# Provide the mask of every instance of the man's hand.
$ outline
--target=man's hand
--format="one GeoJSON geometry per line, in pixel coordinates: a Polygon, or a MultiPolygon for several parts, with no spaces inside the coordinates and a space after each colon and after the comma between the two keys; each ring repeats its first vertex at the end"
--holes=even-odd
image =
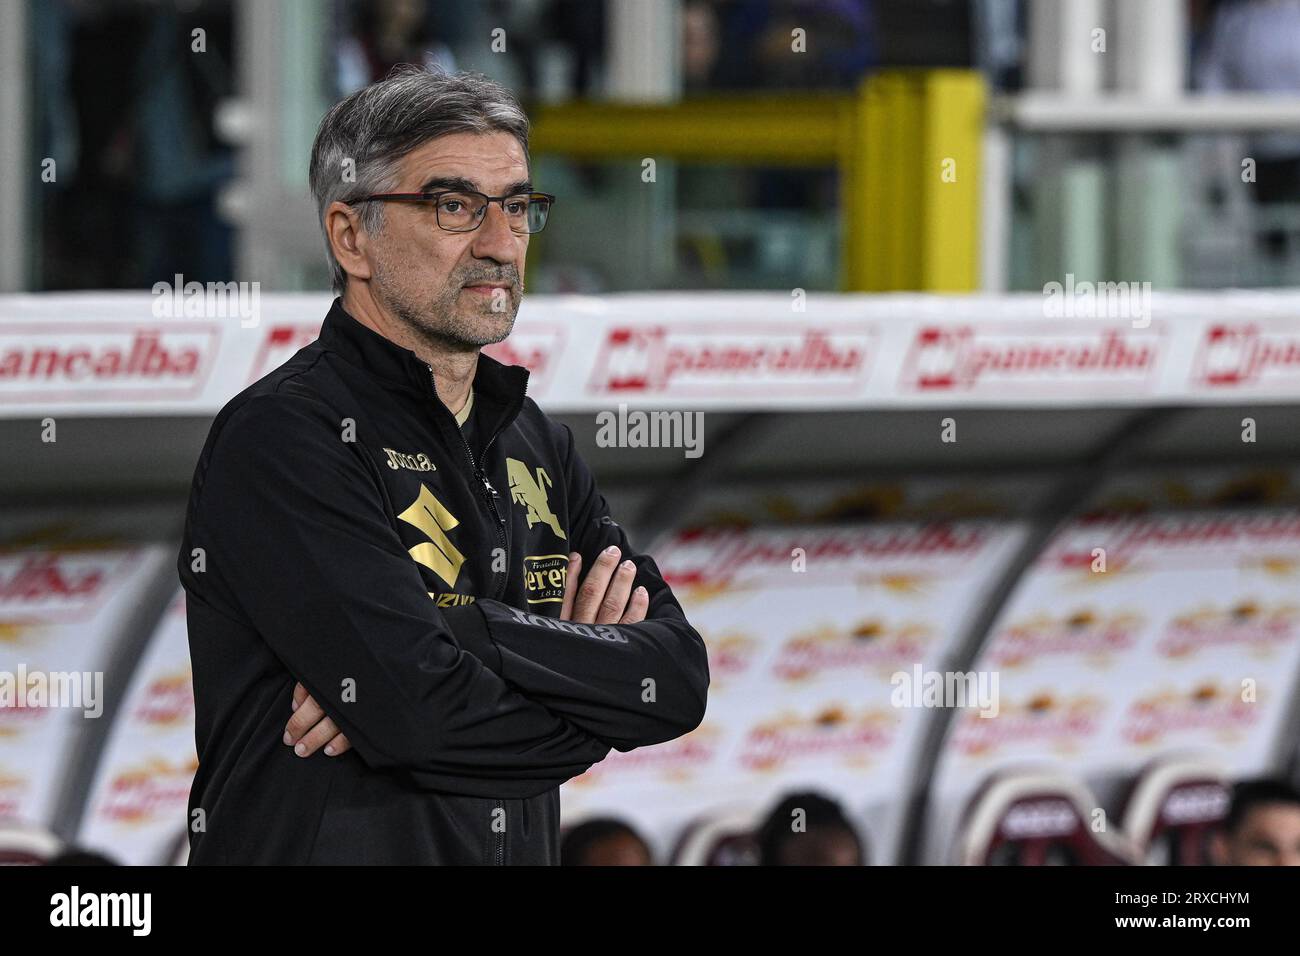
{"type": "Polygon", "coordinates": [[[644,620],[649,602],[648,591],[643,587],[637,587],[634,592],[631,587],[637,570],[630,559],[619,563],[620,552],[617,546],[612,545],[600,553],[581,585],[577,584],[582,561],[581,555],[576,552],[570,554],[567,572],[565,593],[560,618],[578,623],[599,624],[635,624],[644,620]]]}
{"type": "Polygon", "coordinates": [[[324,745],[327,756],[335,756],[350,749],[350,743],[334,723],[317,704],[302,684],[297,683],[294,690],[293,701],[294,712],[287,725],[283,740],[286,745],[293,746],[298,757],[307,757],[324,745]]]}
{"type": "MultiPolygon", "coordinates": [[[[643,587],[632,588],[636,568],[630,560],[619,563],[620,551],[616,546],[611,546],[600,554],[580,586],[578,580],[582,562],[581,555],[576,552],[570,554],[560,619],[589,624],[634,624],[643,621],[649,604],[648,591],[643,587]]],[[[350,743],[299,682],[293,691],[294,712],[287,725],[284,740],[299,756],[307,757],[324,747],[326,755],[335,756],[350,750],[350,743]]]]}

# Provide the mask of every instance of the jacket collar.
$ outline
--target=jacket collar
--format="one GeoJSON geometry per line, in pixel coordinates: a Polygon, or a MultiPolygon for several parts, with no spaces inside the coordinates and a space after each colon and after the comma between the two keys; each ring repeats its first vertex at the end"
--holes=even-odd
{"type": "MultiPolygon", "coordinates": [[[[415,354],[359,322],[345,310],[340,297],[336,297],[322,325],[319,341],[325,349],[335,352],[348,362],[380,380],[386,387],[415,392],[426,399],[434,398],[433,379],[429,366],[415,354]]],[[[477,402],[483,401],[486,406],[492,406],[498,420],[492,423],[489,434],[494,434],[509,424],[516,417],[524,402],[529,374],[523,366],[508,366],[480,352],[473,384],[477,402]]],[[[441,401],[435,401],[436,410],[448,415],[454,427],[454,417],[441,401]]]]}

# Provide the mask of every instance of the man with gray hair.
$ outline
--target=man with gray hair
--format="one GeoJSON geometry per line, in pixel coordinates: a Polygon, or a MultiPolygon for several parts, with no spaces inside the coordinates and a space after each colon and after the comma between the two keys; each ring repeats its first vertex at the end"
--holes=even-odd
{"type": "Polygon", "coordinates": [[[559,785],[607,755],[676,738],[701,723],[709,679],[705,647],[650,557],[636,552],[612,516],[568,430],[525,396],[528,372],[481,355],[480,348],[509,336],[520,304],[529,236],[545,226],[556,197],[537,191],[530,178],[527,118],[510,92],[481,75],[405,68],[345,98],[324,116],[312,151],[310,176],[337,294],[317,340],[230,401],[216,417],[196,469],[178,567],[186,591],[199,763],[190,798],[191,863],[558,863],[559,785]]]}

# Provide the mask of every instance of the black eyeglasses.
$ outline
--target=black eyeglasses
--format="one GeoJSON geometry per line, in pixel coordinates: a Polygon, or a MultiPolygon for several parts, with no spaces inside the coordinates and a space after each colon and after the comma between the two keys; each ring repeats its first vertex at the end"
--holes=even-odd
{"type": "Polygon", "coordinates": [[[548,219],[550,207],[557,197],[543,192],[520,193],[508,196],[491,197],[480,192],[459,190],[451,191],[376,194],[350,201],[349,205],[370,201],[433,202],[437,224],[446,231],[461,233],[475,231],[484,221],[488,203],[494,202],[500,205],[512,231],[518,234],[531,234],[541,232],[548,219]]]}

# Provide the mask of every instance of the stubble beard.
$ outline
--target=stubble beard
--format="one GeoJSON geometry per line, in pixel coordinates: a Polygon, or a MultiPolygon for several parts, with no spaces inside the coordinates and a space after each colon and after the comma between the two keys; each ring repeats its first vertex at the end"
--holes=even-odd
{"type": "Polygon", "coordinates": [[[504,340],[512,332],[522,294],[521,284],[502,291],[505,297],[502,311],[493,311],[493,305],[500,300],[496,295],[482,296],[477,293],[464,291],[459,281],[446,287],[429,302],[390,281],[391,273],[381,267],[376,269],[376,294],[382,304],[415,336],[441,349],[459,352],[470,352],[504,340]]]}

